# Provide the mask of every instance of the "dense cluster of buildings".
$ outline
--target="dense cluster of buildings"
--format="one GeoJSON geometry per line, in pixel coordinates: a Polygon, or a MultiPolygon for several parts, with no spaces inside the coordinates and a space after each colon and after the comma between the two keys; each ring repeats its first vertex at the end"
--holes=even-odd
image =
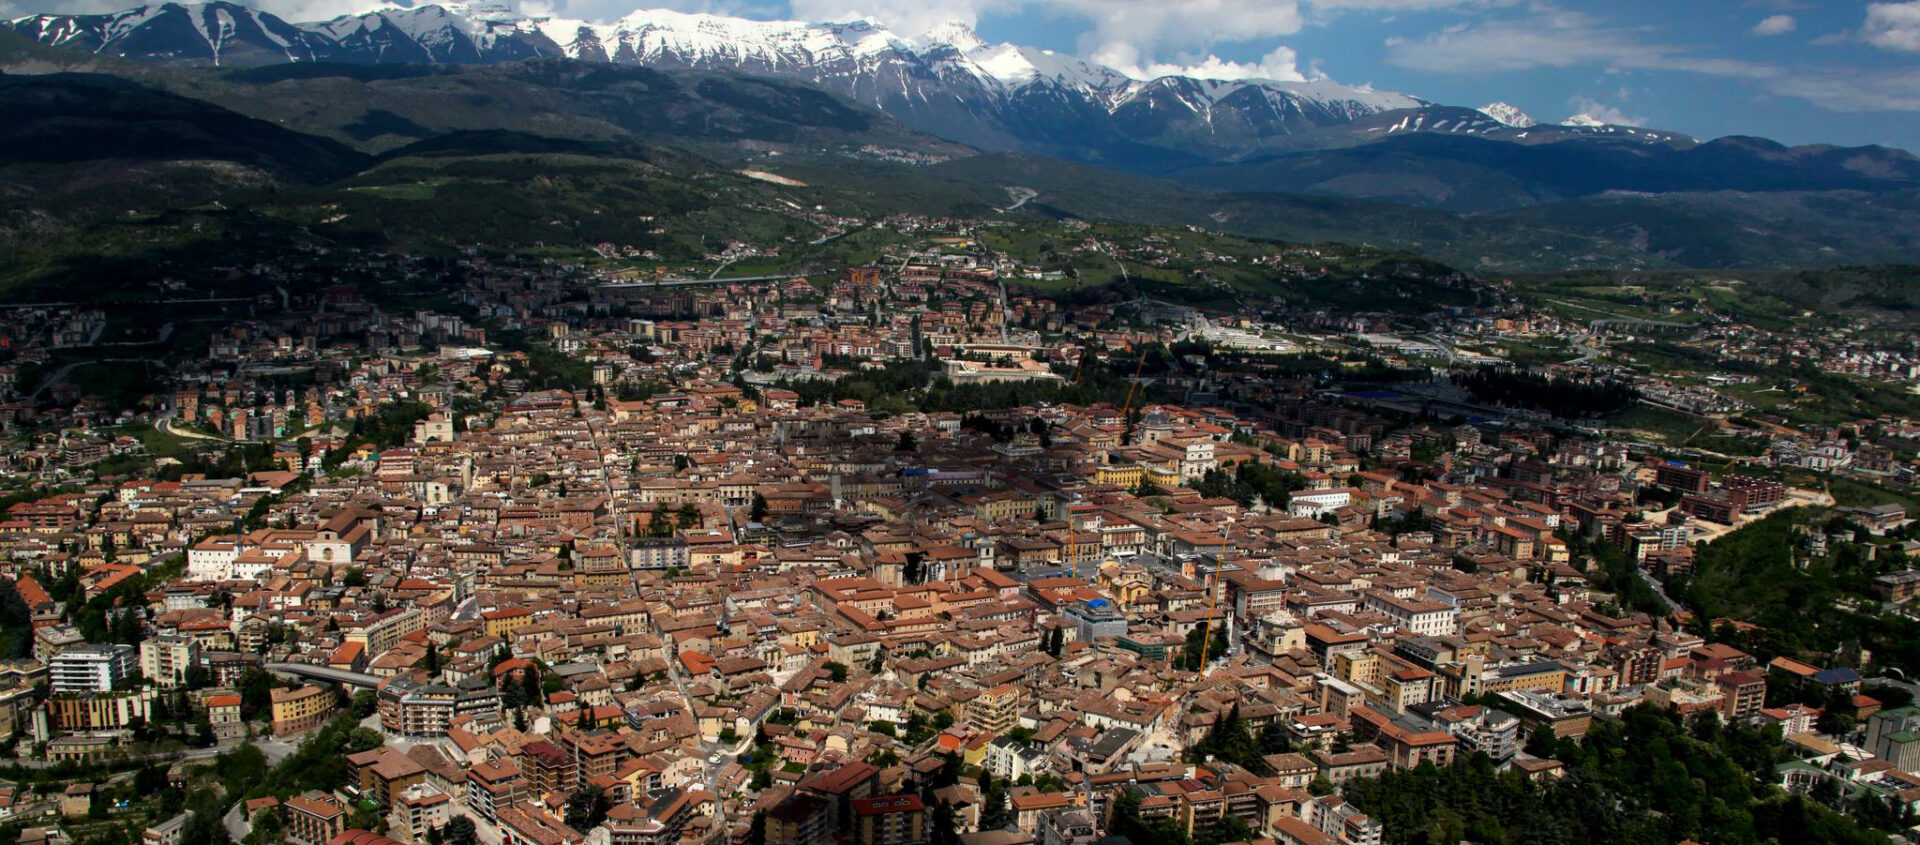
{"type": "MultiPolygon", "coordinates": [[[[279,801],[290,837],[302,843],[418,842],[460,816],[513,845],[742,842],[756,815],[772,845],[921,845],[949,809],[977,845],[1097,842],[1118,796],[1198,837],[1234,822],[1276,843],[1378,845],[1383,827],[1327,787],[1475,753],[1542,779],[1559,767],[1520,749],[1541,728],[1569,738],[1637,703],[1783,727],[1816,743],[1806,710],[1765,707],[1768,684],[1858,685],[1850,670],[1774,665],[1622,606],[1586,549],[1609,544],[1658,571],[1687,565],[1693,518],[1727,523],[1780,505],[1781,484],[1638,459],[1610,441],[1533,428],[1395,419],[1246,363],[1173,366],[1158,388],[1261,401],[1031,402],[930,413],[900,394],[825,397],[817,389],[916,361],[952,380],[1063,386],[1105,354],[1062,333],[1118,347],[1177,339],[1177,330],[999,291],[996,267],[931,253],[820,285],[796,281],[578,290],[564,273],[517,275],[469,261],[460,306],[535,345],[490,350],[479,323],[429,312],[388,316],[343,286],[314,303],[326,319],[236,326],[215,336],[210,362],[268,357],[327,371],[313,386],[257,392],[210,379],[170,394],[171,419],[204,435],[267,443],[271,461],[226,478],[203,472],[102,481],[12,506],[0,526],[0,554],[32,616],[34,653],[0,692],[52,756],[110,754],[181,694],[221,743],[302,736],[340,719],[353,693],[367,691],[384,745],[349,756],[350,788],[279,801]],[[129,646],[85,641],[53,583],[77,577],[80,602],[155,570],[170,574],[116,609],[129,646]],[[1188,750],[1229,718],[1260,739],[1261,754],[1198,760],[1188,750]],[[1677,514],[1661,524],[1642,520],[1642,485],[1680,492],[1677,514]],[[385,443],[365,431],[399,400],[424,406],[385,443]],[[586,790],[608,797],[605,816],[573,827],[567,799],[586,790]],[[549,387],[555,354],[590,374],[572,390],[549,387]],[[378,806],[385,832],[348,829],[350,805],[378,806]],[[242,681],[263,671],[281,680],[262,703],[243,700],[242,681]],[[365,354],[344,362],[344,336],[365,354]]],[[[1880,715],[1868,743],[1906,773],[1916,726],[1880,715]]]]}

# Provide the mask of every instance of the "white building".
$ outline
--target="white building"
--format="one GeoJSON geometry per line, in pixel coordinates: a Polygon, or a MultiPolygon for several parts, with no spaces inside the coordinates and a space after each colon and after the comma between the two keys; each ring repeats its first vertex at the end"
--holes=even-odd
{"type": "Polygon", "coordinates": [[[1344,845],[1379,845],[1384,837],[1384,825],[1355,808],[1336,795],[1330,795],[1315,798],[1302,808],[1309,824],[1332,839],[1344,845]]]}
{"type": "Polygon", "coordinates": [[[1440,601],[1400,598],[1382,590],[1373,590],[1365,594],[1365,604],[1368,609],[1377,611],[1394,619],[1398,626],[1419,636],[1444,636],[1457,634],[1457,608],[1452,604],[1440,601]]]}
{"type": "Polygon", "coordinates": [[[139,669],[137,653],[133,646],[121,644],[87,644],[66,649],[55,655],[49,666],[50,682],[55,693],[109,692],[139,669]]]}
{"type": "Polygon", "coordinates": [[[1322,490],[1306,490],[1296,491],[1291,494],[1288,504],[1289,515],[1318,519],[1322,514],[1344,507],[1352,502],[1352,491],[1346,487],[1322,490]]]}
{"type": "Polygon", "coordinates": [[[187,550],[187,579],[198,581],[216,581],[229,579],[233,566],[242,549],[232,537],[212,537],[204,539],[187,550]]]}
{"type": "Polygon", "coordinates": [[[989,742],[984,762],[985,768],[997,778],[1009,782],[1018,780],[1021,776],[1039,773],[1045,766],[1045,756],[1030,746],[1003,736],[989,742]]]}

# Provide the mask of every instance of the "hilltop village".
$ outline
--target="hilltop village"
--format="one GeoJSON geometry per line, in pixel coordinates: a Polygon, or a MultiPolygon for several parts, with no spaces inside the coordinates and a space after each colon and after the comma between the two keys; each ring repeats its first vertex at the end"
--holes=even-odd
{"type": "MultiPolygon", "coordinates": [[[[13,659],[0,666],[0,725],[13,752],[0,818],[24,842],[444,843],[527,845],[1085,845],[1103,841],[1373,845],[1406,840],[1362,799],[1380,778],[1476,762],[1542,785],[1561,779],[1588,735],[1652,710],[1768,733],[1790,758],[1761,772],[1788,792],[1920,806],[1920,713],[1862,675],[1875,656],[1856,645],[1815,656],[1741,646],[1751,621],[1700,615],[1660,586],[1687,578],[1710,541],[1808,511],[1830,517],[1781,546],[1801,567],[1847,557],[1878,593],[1857,600],[1899,616],[1919,585],[1901,504],[1851,504],[1798,470],[1839,472],[1856,484],[1911,490],[1913,422],[1892,415],[1767,428],[1760,449],[1678,448],[1439,370],[1503,362],[1516,345],[1566,344],[1536,388],[1709,420],[1755,412],[1732,384],[1622,368],[1601,352],[1657,325],[1596,327],[1454,274],[1396,271],[1398,280],[1471,295],[1425,320],[1274,298],[1226,315],[1152,297],[1071,298],[1040,265],[936,242],[825,276],[737,281],[358,254],[334,283],[268,295],[217,326],[154,326],[206,345],[119,397],[57,377],[61,351],[113,342],[94,311],[52,305],[9,313],[9,477],[20,483],[0,521],[0,606],[13,659]],[[457,276],[451,293],[404,308],[375,283],[457,276]]],[[[1830,339],[1797,347],[1879,380],[1912,380],[1915,360],[1897,344],[1830,339]]],[[[1709,322],[1688,331],[1735,356],[1789,343],[1748,326],[1709,322]]],[[[1306,282],[1339,276],[1320,252],[1297,251],[1266,262],[1306,282]]],[[[248,267],[269,286],[291,270],[248,267]]]]}

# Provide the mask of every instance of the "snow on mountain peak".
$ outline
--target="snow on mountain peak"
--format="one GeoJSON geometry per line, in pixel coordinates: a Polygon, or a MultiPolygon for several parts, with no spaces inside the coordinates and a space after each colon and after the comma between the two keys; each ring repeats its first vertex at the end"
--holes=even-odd
{"type": "Polygon", "coordinates": [[[1575,127],[1596,128],[1608,125],[1606,121],[1600,119],[1587,114],[1581,113],[1569,117],[1563,120],[1560,125],[1575,127]]]}
{"type": "MultiPolygon", "coordinates": [[[[1138,80],[1122,70],[1068,53],[1015,44],[986,42],[966,23],[953,20],[907,36],[870,19],[824,22],[753,19],[667,9],[636,9],[613,21],[571,19],[521,7],[527,0],[364,0],[369,10],[314,22],[278,24],[294,39],[310,37],[339,56],[372,61],[472,62],[552,55],[602,62],[796,75],[880,103],[889,95],[921,100],[953,85],[961,98],[1037,96],[1036,102],[1064,102],[1082,96],[1112,112],[1139,98],[1170,95],[1199,112],[1250,89],[1281,115],[1313,110],[1346,120],[1382,111],[1427,106],[1412,96],[1324,80],[1290,81],[1250,78],[1215,78],[1196,72],[1138,80]]],[[[49,18],[32,29],[32,36],[49,44],[91,38],[94,48],[142,26],[171,5],[126,11],[103,22],[75,24],[82,18],[49,18]]],[[[234,15],[214,15],[196,23],[219,61],[218,49],[234,15]]],[[[267,37],[292,60],[316,60],[311,46],[292,46],[271,32],[267,37]]]]}
{"type": "Polygon", "coordinates": [[[989,45],[978,36],[969,24],[957,20],[941,24],[912,39],[911,43],[919,50],[926,50],[948,45],[963,54],[974,52],[989,45]]]}
{"type": "Polygon", "coordinates": [[[1285,91],[1297,97],[1324,105],[1340,105],[1351,111],[1385,111],[1398,109],[1423,107],[1430,104],[1420,98],[1397,92],[1379,90],[1367,85],[1349,85],[1325,79],[1298,82],[1286,81],[1260,83],[1266,86],[1285,91]]]}
{"type": "Polygon", "coordinates": [[[1089,91],[1107,91],[1128,85],[1131,81],[1115,71],[1047,50],[1010,44],[993,44],[980,47],[966,54],[966,59],[978,75],[1007,86],[1019,87],[1036,82],[1047,81],[1089,91]]]}
{"type": "Polygon", "coordinates": [[[1505,102],[1495,102],[1478,108],[1479,112],[1508,127],[1524,129],[1538,125],[1538,121],[1517,107],[1505,102]]]}

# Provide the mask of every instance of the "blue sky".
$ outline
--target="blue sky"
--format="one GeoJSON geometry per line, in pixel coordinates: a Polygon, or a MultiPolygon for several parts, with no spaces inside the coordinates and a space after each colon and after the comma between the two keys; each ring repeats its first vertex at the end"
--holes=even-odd
{"type": "MultiPolygon", "coordinates": [[[[862,13],[908,30],[945,16],[969,19],[988,40],[1028,43],[1144,70],[1197,65],[1209,59],[1300,74],[1402,91],[1449,104],[1476,106],[1503,99],[1546,121],[1583,113],[1708,137],[1736,134],[1762,135],[1791,143],[1886,144],[1920,151],[1920,0],[1870,3],[1845,0],[1211,0],[792,0],[769,4],[759,11],[818,19],[862,13]]],[[[570,0],[581,5],[620,0],[570,0]]]]}
{"type": "MultiPolygon", "coordinates": [[[[609,21],[637,8],[666,7],[763,19],[841,20],[869,16],[908,36],[953,19],[971,24],[987,40],[1029,44],[1078,55],[1142,76],[1201,67],[1207,75],[1320,78],[1401,91],[1446,104],[1470,106],[1505,100],[1546,121],[1580,113],[1710,138],[1732,134],[1760,135],[1791,143],[1882,144],[1920,151],[1920,0],[1175,0],[517,0],[523,9],[543,9],[564,17],[609,21]]],[[[293,20],[312,20],[375,6],[382,0],[243,0],[293,20]]],[[[102,11],[134,5],[137,0],[0,0],[0,11],[102,11]]]]}
{"type": "MultiPolygon", "coordinates": [[[[1706,137],[1736,134],[1760,135],[1792,143],[1884,144],[1920,151],[1920,2],[1755,2],[1751,0],[1616,0],[1612,2],[1448,2],[1444,0],[1355,0],[1330,4],[1246,4],[1297,8],[1302,21],[1294,32],[1239,39],[1233,12],[1222,13],[1210,38],[1162,40],[1151,49],[1157,62],[1195,64],[1210,54],[1228,62],[1257,63],[1281,46],[1291,49],[1298,72],[1411,93],[1443,103],[1475,106],[1504,99],[1543,120],[1557,120],[1579,112],[1706,137]]],[[[1095,20],[1062,11],[1061,4],[1034,2],[982,13],[977,28],[982,36],[1097,56],[1107,35],[1095,20]]]]}

